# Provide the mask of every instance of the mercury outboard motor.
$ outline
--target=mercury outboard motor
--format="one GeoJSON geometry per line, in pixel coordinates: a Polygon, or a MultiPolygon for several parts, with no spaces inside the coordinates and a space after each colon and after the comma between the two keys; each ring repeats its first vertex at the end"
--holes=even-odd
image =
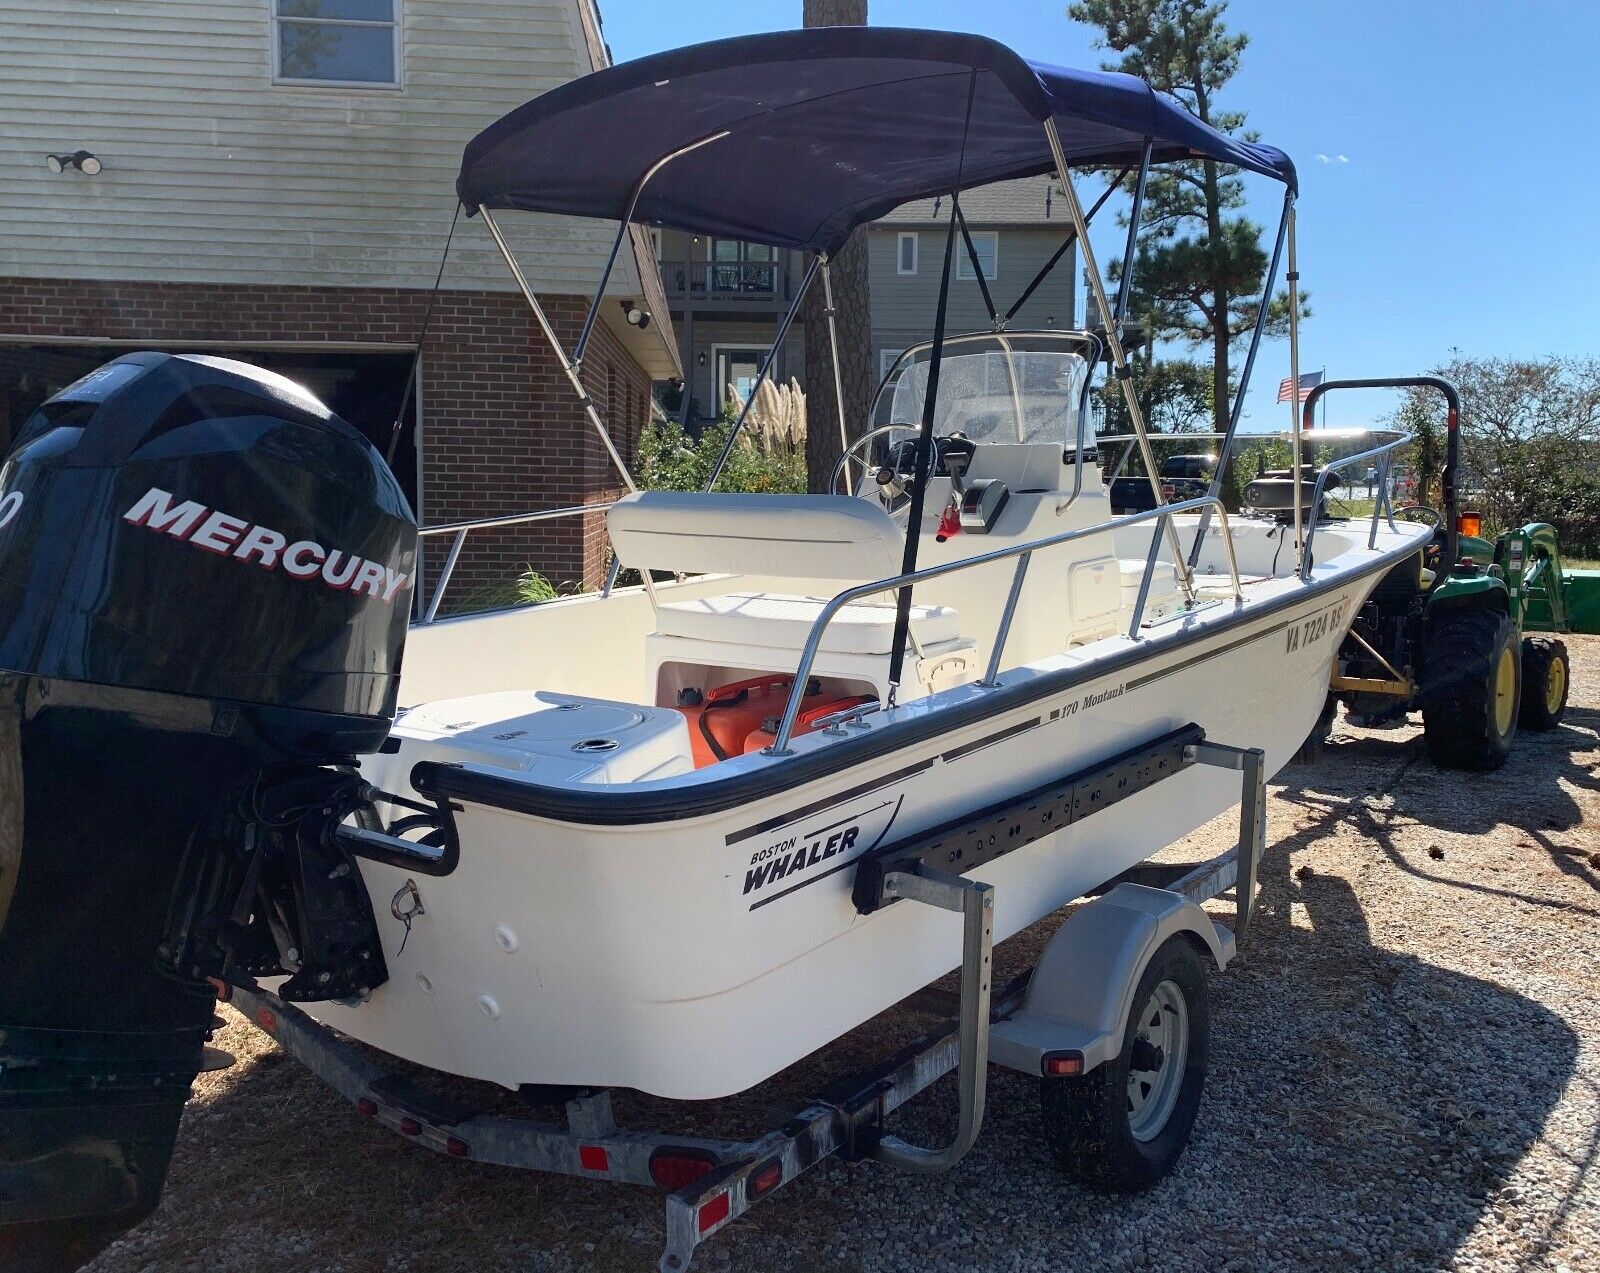
{"type": "Polygon", "coordinates": [[[385,739],[394,711],[416,559],[415,519],[392,474],[370,443],[300,387],[275,374],[219,358],[140,353],[107,364],[45,403],[24,427],[0,474],[0,1266],[10,1269],[74,1268],[155,1208],[193,1077],[228,1058],[208,1048],[217,982],[286,974],[285,997],[359,997],[387,976],[347,828],[381,846],[386,839],[354,762],[385,739]]]}

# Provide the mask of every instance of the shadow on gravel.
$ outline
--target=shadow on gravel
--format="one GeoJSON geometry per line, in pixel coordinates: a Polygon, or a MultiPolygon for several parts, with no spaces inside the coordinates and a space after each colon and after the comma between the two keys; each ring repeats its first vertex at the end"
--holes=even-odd
{"type": "Polygon", "coordinates": [[[1427,826],[1447,834],[1490,836],[1509,846],[1542,851],[1559,870],[1600,894],[1600,855],[1591,847],[1556,844],[1550,832],[1569,832],[1583,825],[1583,813],[1572,792],[1600,792],[1595,753],[1600,752],[1600,711],[1572,708],[1559,728],[1547,732],[1519,731],[1507,766],[1492,773],[1465,773],[1438,769],[1428,756],[1421,734],[1408,729],[1394,737],[1337,735],[1320,763],[1289,767],[1278,775],[1279,797],[1314,815],[1323,833],[1342,823],[1375,843],[1398,868],[1418,878],[1460,889],[1513,898],[1600,918],[1600,897],[1595,909],[1433,872],[1395,849],[1393,830],[1405,826],[1427,826]],[[1394,795],[1399,808],[1389,809],[1367,804],[1364,797],[1394,795]]]}
{"type": "MultiPolygon", "coordinates": [[[[1271,1058],[1232,1058],[1234,1078],[1252,1091],[1245,1109],[1251,1136],[1292,1130],[1304,1137],[1285,1187],[1304,1199],[1298,1255],[1335,1256],[1365,1266],[1430,1268],[1444,1265],[1497,1200],[1495,1196],[1535,1140],[1575,1074],[1580,1042],[1565,1020],[1533,1000],[1490,981],[1435,966],[1408,953],[1376,947],[1356,893],[1349,881],[1294,863],[1327,829],[1315,821],[1273,847],[1263,868],[1257,924],[1233,973],[1258,1011],[1274,1015],[1271,1058]]],[[[1572,1203],[1594,1163],[1594,1143],[1562,1208],[1572,1203]]],[[[1536,1238],[1521,1249],[1533,1258],[1545,1248],[1536,1238]]]]}

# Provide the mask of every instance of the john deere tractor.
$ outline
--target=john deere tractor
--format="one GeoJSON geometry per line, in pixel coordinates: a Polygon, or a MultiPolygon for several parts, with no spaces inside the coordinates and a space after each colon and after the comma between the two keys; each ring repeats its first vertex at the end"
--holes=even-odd
{"type": "Polygon", "coordinates": [[[1600,631],[1600,573],[1563,571],[1555,531],[1541,522],[1506,532],[1492,542],[1480,537],[1481,516],[1458,509],[1459,393],[1443,378],[1427,376],[1387,380],[1327,381],[1313,389],[1304,405],[1307,428],[1319,397],[1336,388],[1433,388],[1445,396],[1448,406],[1442,511],[1420,506],[1397,510],[1395,516],[1432,522],[1435,534],[1423,551],[1390,570],[1355,619],[1340,649],[1327,707],[1312,742],[1324,739],[1339,701],[1356,722],[1370,726],[1397,724],[1420,710],[1429,755],[1443,767],[1474,770],[1497,769],[1508,757],[1518,724],[1531,729],[1555,729],[1566,708],[1570,677],[1568,652],[1558,633],[1600,631]]]}

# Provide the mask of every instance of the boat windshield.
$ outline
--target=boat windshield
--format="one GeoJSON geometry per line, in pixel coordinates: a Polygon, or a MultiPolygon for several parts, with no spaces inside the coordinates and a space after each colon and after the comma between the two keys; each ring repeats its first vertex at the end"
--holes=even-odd
{"type": "MultiPolygon", "coordinates": [[[[934,428],[936,437],[961,432],[976,442],[1073,444],[1089,365],[1082,355],[1065,348],[1025,348],[991,338],[982,347],[947,346],[940,373],[934,428]]],[[[893,382],[885,385],[880,396],[889,399],[887,415],[878,417],[888,423],[920,425],[928,386],[929,351],[924,349],[907,356],[893,382]]]]}

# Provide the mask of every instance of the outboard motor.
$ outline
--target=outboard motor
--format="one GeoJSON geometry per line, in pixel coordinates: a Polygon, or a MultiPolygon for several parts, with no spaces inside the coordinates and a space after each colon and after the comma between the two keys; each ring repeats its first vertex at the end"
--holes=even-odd
{"type": "Polygon", "coordinates": [[[217,358],[146,353],[117,358],[45,403],[26,425],[0,473],[0,1265],[11,1270],[74,1268],[155,1208],[193,1077],[228,1058],[208,1048],[217,982],[285,974],[284,997],[359,997],[386,977],[376,930],[345,828],[384,842],[355,758],[380,746],[393,718],[416,559],[415,519],[392,474],[369,442],[296,384],[269,372],[217,358]]]}

